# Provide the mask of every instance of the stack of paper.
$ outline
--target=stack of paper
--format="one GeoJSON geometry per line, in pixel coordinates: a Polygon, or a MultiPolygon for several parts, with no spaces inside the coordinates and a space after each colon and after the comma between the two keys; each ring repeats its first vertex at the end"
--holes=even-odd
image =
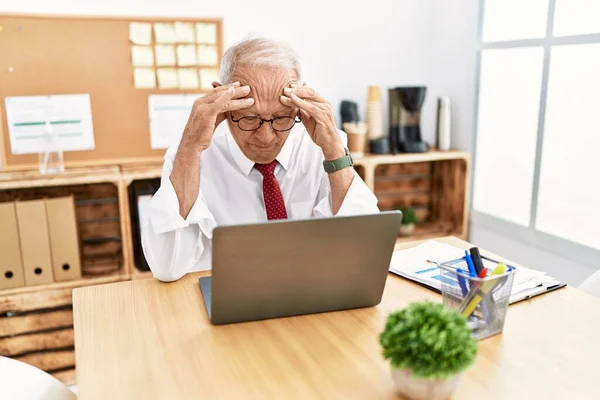
{"type": "MultiPolygon", "coordinates": [[[[428,262],[428,260],[441,263],[462,258],[464,254],[464,250],[450,245],[431,240],[409,249],[395,251],[390,262],[390,271],[407,279],[418,282],[437,291],[441,291],[441,279],[439,267],[428,262]]],[[[535,295],[544,291],[549,287],[561,284],[555,279],[548,276],[543,272],[517,266],[511,294],[510,303],[535,295]]],[[[494,269],[495,264],[484,258],[484,266],[494,269]]]]}

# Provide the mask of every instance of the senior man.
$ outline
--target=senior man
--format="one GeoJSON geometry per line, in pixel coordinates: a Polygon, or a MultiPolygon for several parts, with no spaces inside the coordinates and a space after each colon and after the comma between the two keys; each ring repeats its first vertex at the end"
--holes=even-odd
{"type": "Polygon", "coordinates": [[[296,219],[377,213],[377,200],[353,169],[351,160],[345,148],[346,138],[344,133],[337,130],[332,108],[314,89],[302,84],[300,63],[294,51],[282,43],[261,39],[245,40],[228,49],[222,58],[220,82],[213,82],[214,91],[195,101],[180,142],[167,150],[160,187],[149,205],[149,220],[143,233],[143,247],[146,258],[155,277],[163,281],[175,281],[188,272],[209,269],[211,265],[211,246],[212,230],[217,226],[260,222],[276,219],[296,219]]]}

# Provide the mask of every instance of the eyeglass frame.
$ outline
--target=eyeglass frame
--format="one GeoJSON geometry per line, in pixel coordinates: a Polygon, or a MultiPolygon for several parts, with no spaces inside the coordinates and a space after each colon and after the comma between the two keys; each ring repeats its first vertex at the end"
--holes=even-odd
{"type": "Polygon", "coordinates": [[[273,131],[278,132],[286,132],[292,129],[298,123],[302,122],[300,116],[293,117],[289,116],[284,116],[276,117],[269,119],[263,119],[257,116],[249,116],[241,117],[235,120],[232,113],[230,113],[230,117],[232,122],[236,123],[239,129],[246,132],[252,132],[260,129],[265,122],[269,122],[273,131]],[[273,127],[273,121],[282,118],[291,118],[294,120],[294,124],[290,128],[283,130],[278,130],[273,127]],[[248,130],[240,128],[239,122],[245,118],[257,118],[260,122],[258,127],[254,129],[248,130]]]}

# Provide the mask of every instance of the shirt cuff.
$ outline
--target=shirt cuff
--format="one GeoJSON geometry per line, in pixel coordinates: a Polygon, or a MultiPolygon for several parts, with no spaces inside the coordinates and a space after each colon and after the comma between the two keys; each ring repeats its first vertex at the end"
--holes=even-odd
{"type": "Polygon", "coordinates": [[[201,191],[198,197],[186,219],[182,218],[179,212],[179,202],[175,190],[168,178],[162,182],[160,187],[153,197],[149,206],[151,219],[155,234],[160,234],[172,231],[189,226],[191,224],[198,224],[202,232],[210,239],[212,238],[212,231],[217,225],[213,215],[208,208],[201,191]]]}
{"type": "MultiPolygon", "coordinates": [[[[345,196],[341,206],[336,216],[345,216],[378,213],[379,211],[377,204],[378,200],[358,175],[355,171],[352,182],[345,196]]],[[[329,187],[327,195],[320,200],[313,210],[314,217],[333,217],[331,191],[329,187]]]]}

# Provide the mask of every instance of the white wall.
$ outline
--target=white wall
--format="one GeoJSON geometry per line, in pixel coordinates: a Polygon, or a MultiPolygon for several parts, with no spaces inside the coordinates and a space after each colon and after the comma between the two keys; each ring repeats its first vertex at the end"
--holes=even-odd
{"type": "Polygon", "coordinates": [[[429,87],[423,114],[423,128],[425,139],[433,143],[435,136],[436,97],[440,95],[450,95],[454,98],[456,143],[462,149],[470,149],[474,55],[469,46],[475,39],[476,0],[464,1],[458,9],[446,4],[446,0],[396,0],[342,1],[307,0],[288,4],[277,0],[220,0],[210,1],[184,0],[0,0],[0,11],[9,12],[98,15],[224,17],[224,39],[227,46],[252,34],[287,41],[297,50],[303,59],[305,80],[333,104],[338,111],[340,100],[347,99],[358,102],[363,118],[368,84],[380,85],[385,97],[387,86],[424,84],[429,87]]]}

